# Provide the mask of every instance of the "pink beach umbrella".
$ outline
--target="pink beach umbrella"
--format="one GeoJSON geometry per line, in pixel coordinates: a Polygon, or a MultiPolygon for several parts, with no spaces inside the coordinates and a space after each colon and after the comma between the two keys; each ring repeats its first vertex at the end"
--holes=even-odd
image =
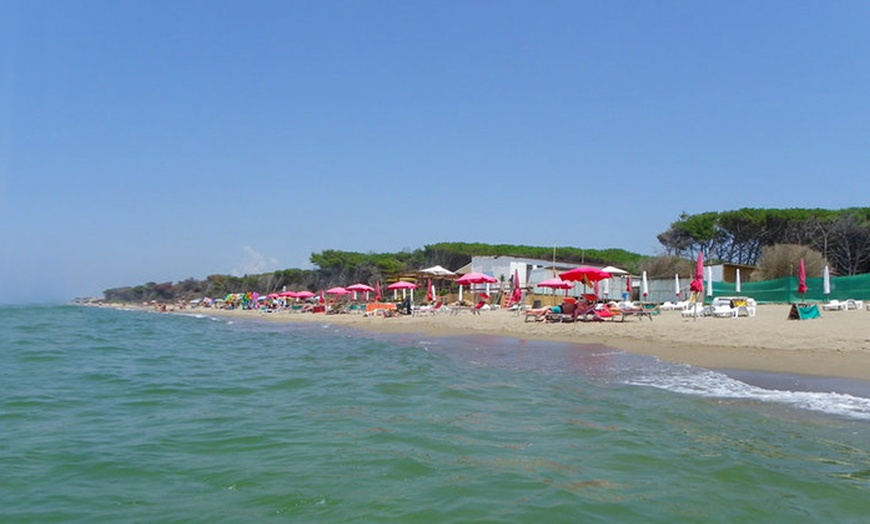
{"type": "Polygon", "coordinates": [[[396,294],[399,289],[401,289],[403,298],[405,297],[407,290],[411,290],[411,297],[413,301],[413,290],[417,288],[417,285],[413,283],[404,281],[399,281],[387,286],[388,290],[394,290],[394,298],[396,298],[396,294]]]}
{"type": "Polygon", "coordinates": [[[317,295],[312,292],[307,290],[303,290],[295,293],[295,297],[298,298],[303,299],[312,298],[317,295]]]}
{"type": "Polygon", "coordinates": [[[495,283],[499,281],[494,277],[477,272],[471,272],[458,278],[455,282],[460,285],[459,294],[459,300],[462,301],[463,290],[463,286],[472,284],[491,283],[495,283]]]}
{"type": "Polygon", "coordinates": [[[520,286],[518,271],[519,270],[515,270],[513,281],[513,287],[510,305],[517,304],[522,301],[522,290],[520,286]]]}
{"type": "Polygon", "coordinates": [[[690,291],[699,295],[703,292],[704,284],[704,272],[703,253],[699,250],[696,262],[694,277],[690,284],[690,291]]]}
{"type": "Polygon", "coordinates": [[[476,272],[472,272],[464,275],[456,280],[455,282],[460,285],[464,285],[486,283],[496,283],[499,281],[496,278],[485,274],[476,272]]]}
{"type": "Polygon", "coordinates": [[[570,282],[564,281],[558,278],[553,278],[542,281],[536,285],[539,287],[544,287],[554,289],[562,289],[566,290],[572,288],[573,284],[570,282]]]}
{"type": "Polygon", "coordinates": [[[806,271],[804,259],[800,259],[798,270],[798,288],[797,290],[798,294],[804,295],[807,291],[808,288],[806,282],[806,271]]]}
{"type": "Polygon", "coordinates": [[[417,285],[413,283],[404,281],[399,281],[387,286],[387,290],[410,289],[416,289],[417,285]]]}
{"type": "Polygon", "coordinates": [[[374,291],[374,288],[365,284],[358,283],[347,287],[346,289],[354,293],[353,299],[356,300],[357,296],[356,295],[357,292],[366,292],[366,300],[368,300],[368,293],[374,291]]]}
{"type": "Polygon", "coordinates": [[[538,283],[537,287],[549,288],[554,290],[559,289],[565,290],[566,295],[567,294],[567,290],[573,288],[573,283],[562,280],[558,278],[550,278],[552,279],[547,279],[538,283]]]}
{"type": "Polygon", "coordinates": [[[340,287],[335,287],[329,289],[325,291],[326,294],[337,295],[345,295],[350,294],[353,292],[347,290],[346,288],[340,287]]]}

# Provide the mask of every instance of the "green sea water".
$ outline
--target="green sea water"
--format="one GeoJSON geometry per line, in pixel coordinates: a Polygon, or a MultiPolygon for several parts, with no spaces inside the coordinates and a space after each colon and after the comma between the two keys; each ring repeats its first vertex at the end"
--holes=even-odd
{"type": "Polygon", "coordinates": [[[848,392],[790,388],[800,377],[767,377],[767,387],[713,371],[670,365],[605,347],[523,341],[483,336],[433,338],[416,335],[376,335],[343,330],[324,324],[279,324],[70,306],[0,307],[0,385],[0,522],[399,522],[404,523],[463,522],[868,522],[870,510],[870,402],[855,383],[848,392]]]}

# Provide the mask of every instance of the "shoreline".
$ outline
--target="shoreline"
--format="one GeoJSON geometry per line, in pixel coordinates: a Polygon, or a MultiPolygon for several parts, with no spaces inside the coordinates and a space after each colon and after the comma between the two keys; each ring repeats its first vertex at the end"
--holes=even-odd
{"type": "Polygon", "coordinates": [[[594,322],[558,323],[524,322],[524,318],[514,312],[503,310],[484,311],[480,316],[462,312],[458,314],[419,315],[392,318],[368,317],[361,314],[326,315],[322,314],[277,312],[267,313],[251,310],[226,310],[202,308],[178,310],[170,314],[200,314],[272,322],[298,322],[340,325],[380,333],[417,333],[428,336],[458,336],[470,334],[488,334],[526,340],[554,341],[581,344],[599,344],[631,353],[656,357],[663,361],[719,370],[726,369],[849,379],[870,380],[870,313],[863,311],[824,311],[822,318],[800,321],[787,319],[789,305],[762,305],[754,318],[683,318],[679,311],[663,311],[652,320],[636,318],[620,322],[594,322]]]}

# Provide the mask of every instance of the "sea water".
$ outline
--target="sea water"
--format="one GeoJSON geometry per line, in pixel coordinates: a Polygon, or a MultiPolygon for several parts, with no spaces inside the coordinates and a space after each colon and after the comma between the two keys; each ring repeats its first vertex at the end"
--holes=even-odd
{"type": "Polygon", "coordinates": [[[607,347],[526,341],[488,336],[444,337],[361,333],[318,323],[282,324],[72,306],[0,307],[0,522],[538,522],[866,522],[870,516],[870,409],[866,384],[784,376],[727,373],[662,363],[607,347]]]}

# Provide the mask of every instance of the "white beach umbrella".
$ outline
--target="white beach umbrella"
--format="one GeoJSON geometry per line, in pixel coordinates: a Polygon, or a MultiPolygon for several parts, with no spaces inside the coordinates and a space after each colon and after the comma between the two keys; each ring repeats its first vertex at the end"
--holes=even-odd
{"type": "Polygon", "coordinates": [[[647,272],[643,270],[642,274],[641,291],[642,296],[644,299],[648,296],[649,292],[647,276],[647,272]]]}
{"type": "Polygon", "coordinates": [[[830,273],[829,268],[827,265],[824,267],[823,278],[823,293],[826,295],[830,294],[831,292],[830,273]]]}
{"type": "Polygon", "coordinates": [[[741,292],[741,277],[740,268],[736,269],[735,290],[736,294],[741,292]]]}
{"type": "Polygon", "coordinates": [[[420,270],[420,273],[430,276],[435,277],[453,277],[457,274],[448,270],[439,265],[438,265],[420,270]]]}
{"type": "Polygon", "coordinates": [[[680,296],[681,292],[679,275],[675,273],[675,294],[678,298],[680,296]]]}
{"type": "Polygon", "coordinates": [[[713,296],[713,284],[712,267],[707,265],[707,281],[706,296],[713,296]]]}
{"type": "Polygon", "coordinates": [[[609,298],[610,292],[610,285],[611,279],[604,279],[602,282],[602,295],[609,298]]]}

